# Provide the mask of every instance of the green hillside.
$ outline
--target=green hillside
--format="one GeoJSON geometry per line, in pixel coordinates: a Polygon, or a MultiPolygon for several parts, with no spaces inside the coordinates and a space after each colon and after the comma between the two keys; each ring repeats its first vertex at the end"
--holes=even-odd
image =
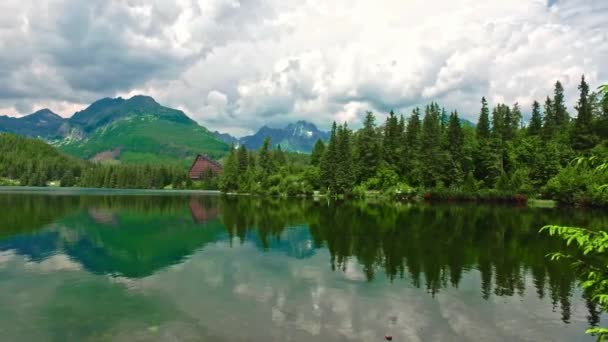
{"type": "Polygon", "coordinates": [[[218,159],[225,155],[229,149],[228,145],[216,139],[213,134],[204,128],[192,122],[171,120],[151,114],[137,114],[137,115],[119,119],[105,126],[95,130],[82,140],[68,140],[56,144],[58,148],[67,153],[85,159],[91,159],[100,153],[112,151],[111,158],[127,163],[144,163],[148,164],[165,163],[178,163],[184,165],[190,164],[197,153],[205,153],[218,159]]]}
{"type": "MultiPolygon", "coordinates": [[[[0,178],[5,178],[18,180],[28,176],[34,175],[38,178],[54,180],[59,179],[68,170],[72,170],[75,172],[83,166],[85,162],[66,155],[58,151],[53,147],[40,140],[31,138],[27,138],[8,133],[0,133],[0,178]]],[[[43,181],[32,180],[32,185],[37,185],[43,181]]]]}

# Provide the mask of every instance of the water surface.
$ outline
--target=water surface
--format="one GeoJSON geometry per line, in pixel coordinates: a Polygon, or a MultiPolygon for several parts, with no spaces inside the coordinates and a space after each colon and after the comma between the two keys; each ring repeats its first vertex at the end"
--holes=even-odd
{"type": "Polygon", "coordinates": [[[592,227],[607,227],[608,216],[600,212],[562,209],[467,205],[435,206],[301,200],[269,200],[183,194],[178,196],[61,194],[0,194],[0,335],[2,341],[380,341],[388,334],[396,341],[593,341],[584,334],[585,327],[608,322],[582,294],[568,265],[547,261],[545,254],[564,249],[559,241],[537,234],[539,227],[551,223],[592,227]]]}

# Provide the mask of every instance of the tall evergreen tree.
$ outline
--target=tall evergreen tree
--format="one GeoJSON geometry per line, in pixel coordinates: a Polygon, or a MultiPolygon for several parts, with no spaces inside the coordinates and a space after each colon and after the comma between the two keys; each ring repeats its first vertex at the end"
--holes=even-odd
{"type": "Polygon", "coordinates": [[[249,157],[248,156],[248,152],[245,146],[241,145],[238,149],[237,155],[238,163],[238,170],[241,175],[245,173],[247,171],[248,167],[248,161],[249,157]]]}
{"type": "Polygon", "coordinates": [[[482,106],[476,129],[477,143],[476,152],[474,156],[475,172],[475,178],[482,181],[486,187],[493,187],[494,184],[498,175],[498,166],[497,155],[493,143],[496,139],[491,138],[496,136],[495,131],[495,127],[493,127],[493,131],[490,130],[490,124],[488,104],[484,97],[482,99],[482,106]]]}
{"type": "Polygon", "coordinates": [[[400,139],[401,135],[399,122],[397,117],[392,110],[391,110],[387,118],[386,123],[384,129],[384,138],[382,142],[383,153],[383,157],[387,164],[394,168],[396,168],[399,162],[399,155],[400,139]]]}
{"type": "Polygon", "coordinates": [[[336,192],[339,193],[347,194],[351,192],[356,180],[355,177],[355,173],[353,168],[351,140],[351,133],[345,122],[344,124],[338,128],[337,135],[337,152],[336,156],[337,158],[335,163],[336,167],[335,175],[336,183],[336,192]]]}
{"type": "Polygon", "coordinates": [[[601,139],[608,139],[608,92],[601,94],[603,95],[600,101],[600,113],[597,126],[598,134],[601,139]]]}
{"type": "Polygon", "coordinates": [[[477,130],[477,137],[481,140],[490,138],[490,131],[489,110],[488,105],[485,97],[482,97],[481,104],[482,102],[482,106],[476,128],[477,130]]]}
{"type": "Polygon", "coordinates": [[[433,103],[426,107],[422,127],[421,144],[422,176],[424,185],[428,187],[432,187],[436,185],[441,178],[441,160],[440,156],[441,146],[441,137],[440,110],[438,105],[433,103]]]}
{"type": "Polygon", "coordinates": [[[266,137],[264,140],[259,152],[259,166],[262,173],[262,176],[264,180],[270,175],[274,172],[275,168],[274,164],[274,160],[271,149],[271,141],[269,137],[266,137]]]}
{"type": "Polygon", "coordinates": [[[220,187],[222,191],[228,192],[239,191],[239,163],[237,153],[233,145],[230,150],[229,154],[224,165],[220,180],[220,187]]]}
{"type": "Polygon", "coordinates": [[[320,182],[322,186],[331,191],[336,191],[336,180],[335,173],[336,169],[337,151],[337,126],[334,120],[332,127],[329,141],[321,162],[320,167],[320,182]]]}
{"type": "Polygon", "coordinates": [[[561,127],[569,122],[569,116],[565,105],[564,90],[561,82],[557,81],[555,85],[554,91],[553,106],[553,111],[555,118],[555,123],[557,127],[561,127]]]}
{"type": "Polygon", "coordinates": [[[420,161],[421,139],[421,131],[420,110],[417,106],[412,112],[412,114],[408,120],[407,127],[404,136],[404,143],[405,149],[402,174],[406,175],[406,178],[411,185],[418,185],[421,181],[421,166],[420,161]]]}
{"type": "Polygon", "coordinates": [[[321,162],[323,155],[325,151],[325,143],[320,139],[316,141],[311,154],[310,163],[310,164],[314,166],[319,166],[321,162]]]}
{"type": "Polygon", "coordinates": [[[464,135],[457,112],[455,110],[450,116],[447,128],[447,148],[449,155],[447,168],[445,171],[447,185],[455,185],[461,183],[465,177],[462,165],[465,158],[464,147],[464,135]]]}
{"type": "Polygon", "coordinates": [[[555,134],[557,127],[557,121],[554,108],[553,101],[548,96],[545,101],[544,108],[544,112],[543,119],[544,117],[543,130],[543,134],[545,138],[551,138],[555,134]]]}
{"type": "Polygon", "coordinates": [[[376,130],[375,117],[372,112],[367,112],[364,121],[363,128],[358,132],[355,144],[356,146],[356,159],[355,161],[357,173],[357,179],[361,182],[365,181],[375,175],[381,160],[381,144],[380,137],[376,130]]]}
{"type": "Polygon", "coordinates": [[[591,105],[589,101],[589,87],[585,80],[584,75],[583,75],[578,89],[580,90],[580,96],[576,108],[578,114],[575,121],[575,125],[572,138],[573,142],[572,147],[576,150],[586,150],[592,148],[597,143],[597,139],[594,134],[594,130],[592,125],[593,119],[591,105]]]}
{"type": "Polygon", "coordinates": [[[532,107],[532,113],[530,123],[527,130],[528,135],[538,135],[541,133],[542,127],[542,115],[540,111],[540,104],[536,101],[534,101],[532,107]]]}

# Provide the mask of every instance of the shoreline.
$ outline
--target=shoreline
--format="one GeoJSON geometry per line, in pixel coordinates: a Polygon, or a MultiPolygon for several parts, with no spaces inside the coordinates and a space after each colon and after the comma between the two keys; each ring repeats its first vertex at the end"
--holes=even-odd
{"type": "MultiPolygon", "coordinates": [[[[97,188],[75,187],[47,187],[15,186],[0,186],[0,194],[31,194],[54,195],[76,195],[105,196],[109,195],[116,196],[142,196],[146,195],[151,196],[174,195],[207,195],[237,197],[268,197],[249,193],[245,193],[223,192],[219,190],[200,190],[178,189],[159,189],[97,188]]],[[[404,202],[453,203],[451,204],[462,203],[497,204],[498,203],[518,205],[508,202],[495,201],[473,200],[462,201],[456,200],[422,200],[418,201],[414,200],[404,202]]],[[[530,198],[524,206],[531,207],[553,208],[560,205],[557,201],[553,200],[530,198]]],[[[325,194],[315,194],[311,196],[269,196],[275,198],[296,198],[300,199],[305,198],[309,198],[313,200],[326,199],[335,199],[339,198],[345,201],[345,198],[332,196],[325,194]]],[[[381,200],[386,198],[382,196],[372,196],[367,199],[381,200]]]]}
{"type": "Polygon", "coordinates": [[[179,195],[195,194],[214,195],[222,195],[221,191],[215,190],[184,190],[162,189],[131,189],[99,188],[69,187],[33,187],[11,186],[0,186],[0,194],[42,194],[65,195],[78,195],[82,194],[87,195],[172,195],[170,194],[179,195]]]}

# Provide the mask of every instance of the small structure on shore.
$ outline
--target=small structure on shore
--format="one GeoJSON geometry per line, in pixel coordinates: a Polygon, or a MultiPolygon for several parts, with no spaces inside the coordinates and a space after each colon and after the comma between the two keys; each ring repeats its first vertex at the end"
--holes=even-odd
{"type": "Polygon", "coordinates": [[[210,176],[219,174],[222,170],[222,166],[217,162],[208,157],[209,156],[199,154],[194,161],[189,171],[189,175],[191,180],[200,180],[210,176]]]}

